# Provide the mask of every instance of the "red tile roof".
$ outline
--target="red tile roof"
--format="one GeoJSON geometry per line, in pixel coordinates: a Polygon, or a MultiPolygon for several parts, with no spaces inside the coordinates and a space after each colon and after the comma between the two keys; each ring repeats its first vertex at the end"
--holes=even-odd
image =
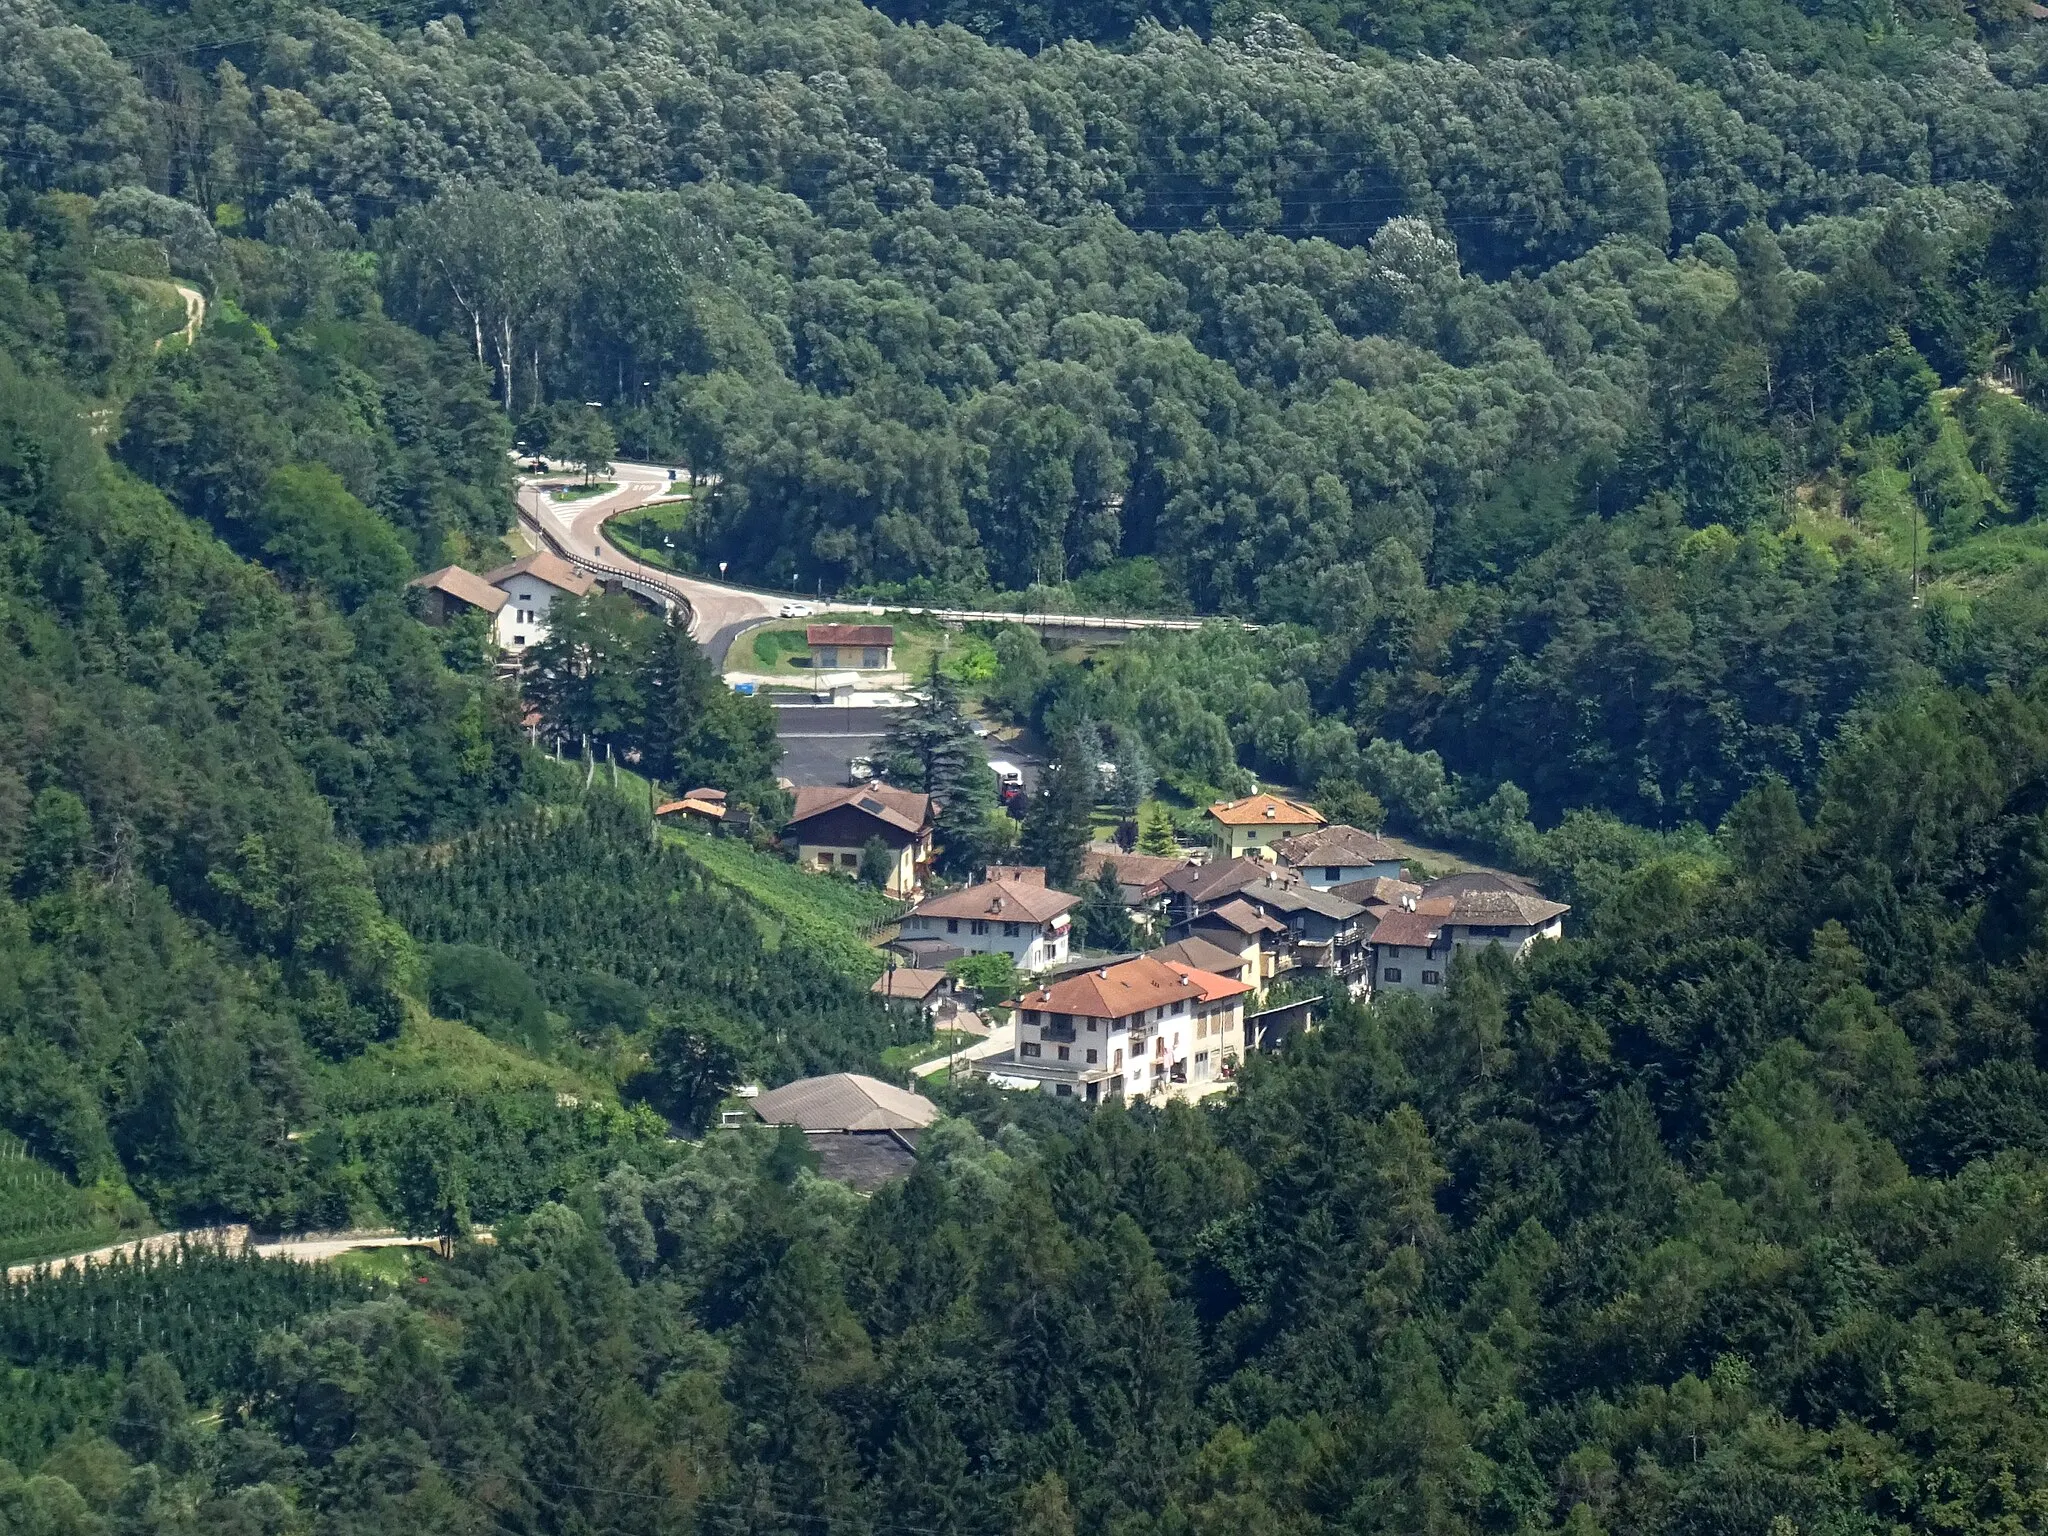
{"type": "Polygon", "coordinates": [[[862,646],[888,647],[893,645],[893,627],[884,625],[826,624],[811,624],[805,629],[807,645],[862,646]]]}
{"type": "Polygon", "coordinates": [[[1396,909],[1382,917],[1370,936],[1370,943],[1380,945],[1425,948],[1437,941],[1442,928],[1443,918],[1420,912],[1396,909]]]}
{"type": "Polygon", "coordinates": [[[1225,825],[1307,824],[1320,825],[1326,820],[1311,806],[1268,794],[1260,794],[1229,802],[1217,802],[1210,807],[1208,814],[1225,825]]]}
{"type": "Polygon", "coordinates": [[[560,557],[548,551],[538,551],[483,575],[482,580],[492,586],[501,588],[508,582],[522,576],[527,576],[574,595],[585,595],[595,585],[595,577],[577,570],[560,557]]]}
{"type": "Polygon", "coordinates": [[[450,565],[412,580],[408,585],[437,591],[490,613],[496,613],[508,600],[508,594],[489,584],[484,578],[458,566],[450,565]]]}
{"type": "Polygon", "coordinates": [[[1018,1007],[1109,1019],[1122,1018],[1190,996],[1208,1002],[1249,992],[1246,984],[1208,973],[1142,956],[1129,961],[1072,976],[1048,988],[1028,992],[1018,1000],[1018,1007]]]}
{"type": "Polygon", "coordinates": [[[1338,823],[1285,839],[1274,845],[1277,856],[1285,863],[1296,866],[1313,865],[1356,865],[1399,861],[1403,856],[1396,846],[1375,833],[1338,823]]]}

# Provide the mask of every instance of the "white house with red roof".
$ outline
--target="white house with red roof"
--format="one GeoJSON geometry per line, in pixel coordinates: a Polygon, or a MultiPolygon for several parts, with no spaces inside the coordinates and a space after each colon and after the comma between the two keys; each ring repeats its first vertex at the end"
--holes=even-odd
{"type": "Polygon", "coordinates": [[[1244,1055],[1244,1001],[1251,989],[1246,983],[1152,956],[1139,957],[1078,974],[1027,992],[1017,1000],[1016,1044],[1010,1053],[983,1059],[979,1067],[1003,1083],[1095,1103],[1107,1097],[1140,1100],[1197,1099],[1229,1086],[1244,1055]]]}

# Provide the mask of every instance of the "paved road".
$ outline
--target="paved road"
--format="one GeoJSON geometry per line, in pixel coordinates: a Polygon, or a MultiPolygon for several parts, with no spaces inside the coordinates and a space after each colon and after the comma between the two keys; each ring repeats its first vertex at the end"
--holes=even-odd
{"type": "MultiPolygon", "coordinates": [[[[610,474],[618,488],[607,494],[558,505],[547,498],[535,480],[522,481],[519,491],[520,505],[548,535],[574,556],[633,573],[653,583],[682,591],[692,608],[690,633],[705,647],[714,664],[722,668],[733,639],[748,625],[778,616],[787,595],[672,573],[634,560],[606,539],[602,526],[608,519],[658,500],[687,483],[684,473],[665,466],[617,463],[610,474]]],[[[879,614],[890,611],[933,616],[944,622],[1017,622],[1040,631],[1070,638],[1091,633],[1145,630],[1193,631],[1210,621],[1199,618],[1135,617],[1049,614],[914,607],[885,608],[857,603],[832,602],[834,611],[879,614]]]]}
{"type": "Polygon", "coordinates": [[[251,1243],[247,1225],[236,1225],[182,1230],[115,1244],[65,1258],[14,1265],[5,1271],[6,1280],[27,1279],[46,1272],[53,1275],[147,1255],[175,1254],[188,1247],[210,1247],[238,1253],[248,1245],[261,1257],[290,1259],[302,1262],[326,1262],[355,1249],[395,1247],[437,1247],[438,1238],[400,1235],[388,1229],[320,1234],[251,1243]]]}
{"type": "Polygon", "coordinates": [[[616,463],[610,476],[618,488],[608,494],[557,504],[542,493],[538,481],[522,480],[518,493],[521,508],[571,555],[639,574],[651,582],[681,590],[691,607],[690,633],[704,646],[714,665],[722,667],[733,637],[748,625],[778,615],[784,597],[677,573],[640,563],[616,547],[604,534],[603,525],[608,519],[639,508],[688,486],[665,466],[616,463]]]}

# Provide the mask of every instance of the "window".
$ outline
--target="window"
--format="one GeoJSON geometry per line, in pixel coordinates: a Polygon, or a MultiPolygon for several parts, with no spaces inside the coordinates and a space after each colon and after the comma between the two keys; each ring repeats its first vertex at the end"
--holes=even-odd
{"type": "Polygon", "coordinates": [[[1056,1085],[1055,1091],[1057,1096],[1072,1096],[1073,1091],[1071,1086],[1064,1083],[1056,1085]]]}
{"type": "Polygon", "coordinates": [[[1056,1047],[1057,1060],[1065,1061],[1070,1060],[1070,1047],[1063,1045],[1056,1047]]]}
{"type": "Polygon", "coordinates": [[[1019,1053],[1021,1057],[1037,1058],[1043,1054],[1040,1045],[1034,1042],[1022,1042],[1019,1046],[1019,1053]]]}
{"type": "Polygon", "coordinates": [[[1172,1004],[1170,1012],[1174,1015],[1179,1015],[1185,1012],[1186,1008],[1186,999],[1178,999],[1172,1004]]]}
{"type": "Polygon", "coordinates": [[[1420,974],[1423,985],[1440,985],[1442,980],[1439,972],[1425,970],[1420,974]]]}
{"type": "Polygon", "coordinates": [[[1325,866],[1324,871],[1324,877],[1331,882],[1339,882],[1342,878],[1342,869],[1337,866],[1325,866]]]}
{"type": "Polygon", "coordinates": [[[1403,977],[1400,968],[1382,967],[1381,978],[1384,982],[1399,983],[1403,977]]]}
{"type": "Polygon", "coordinates": [[[1505,925],[1475,925],[1468,925],[1468,935],[1477,938],[1506,938],[1512,935],[1512,928],[1505,925]]]}
{"type": "Polygon", "coordinates": [[[989,925],[987,920],[970,920],[970,931],[973,936],[987,936],[989,925]]]}
{"type": "Polygon", "coordinates": [[[526,637],[523,635],[514,635],[514,646],[523,646],[526,642],[526,637]]]}
{"type": "Polygon", "coordinates": [[[1019,924],[1006,921],[1003,925],[1003,936],[1007,938],[1014,938],[1018,936],[1019,924]]]}
{"type": "Polygon", "coordinates": [[[841,853],[840,858],[840,863],[843,867],[852,868],[857,868],[860,856],[856,853],[841,853]]]}
{"type": "Polygon", "coordinates": [[[1123,1064],[1124,1056],[1124,1052],[1122,1048],[1116,1048],[1113,1052],[1113,1057],[1112,1066],[1120,1068],[1123,1064]]]}
{"type": "Polygon", "coordinates": [[[946,931],[951,934],[957,934],[959,931],[959,920],[954,918],[948,918],[946,921],[946,931]]]}
{"type": "Polygon", "coordinates": [[[1197,1066],[1203,1066],[1207,1064],[1210,1058],[1208,1052],[1204,1051],[1195,1054],[1194,1061],[1197,1066]]]}
{"type": "Polygon", "coordinates": [[[1099,1054],[1097,1049],[1093,1048],[1088,1048],[1086,1052],[1086,1062],[1091,1065],[1097,1063],[1099,1059],[1099,1054]]]}
{"type": "Polygon", "coordinates": [[[1087,1028],[1089,1032],[1096,1032],[1098,1025],[1098,1020],[1090,1017],[1087,1021],[1087,1028]]]}

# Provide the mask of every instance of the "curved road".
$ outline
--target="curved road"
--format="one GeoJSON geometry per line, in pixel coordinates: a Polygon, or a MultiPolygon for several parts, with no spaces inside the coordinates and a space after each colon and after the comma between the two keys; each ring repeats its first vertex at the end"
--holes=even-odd
{"type": "MultiPolygon", "coordinates": [[[[580,561],[597,563],[628,573],[656,587],[680,591],[691,606],[690,633],[705,648],[714,665],[723,668],[732,640],[747,626],[778,615],[792,596],[677,573],[634,560],[606,539],[603,526],[608,519],[666,497],[688,482],[666,466],[618,463],[610,471],[617,488],[604,494],[558,504],[543,492],[538,478],[522,476],[517,493],[521,512],[553,542],[580,561]]],[[[1190,617],[1072,615],[874,605],[840,601],[822,603],[805,598],[807,608],[880,615],[886,612],[929,615],[946,622],[1018,622],[1046,633],[1124,632],[1148,629],[1193,632],[1212,620],[1190,617]]]]}
{"type": "Polygon", "coordinates": [[[688,484],[663,466],[615,463],[610,474],[618,488],[606,494],[558,504],[545,495],[536,479],[522,479],[517,494],[522,510],[562,548],[577,557],[634,572],[652,583],[682,590],[691,606],[690,633],[706,650],[714,666],[722,666],[733,637],[748,625],[777,615],[785,597],[677,573],[637,561],[612,544],[602,530],[606,520],[665,497],[688,484]]]}

